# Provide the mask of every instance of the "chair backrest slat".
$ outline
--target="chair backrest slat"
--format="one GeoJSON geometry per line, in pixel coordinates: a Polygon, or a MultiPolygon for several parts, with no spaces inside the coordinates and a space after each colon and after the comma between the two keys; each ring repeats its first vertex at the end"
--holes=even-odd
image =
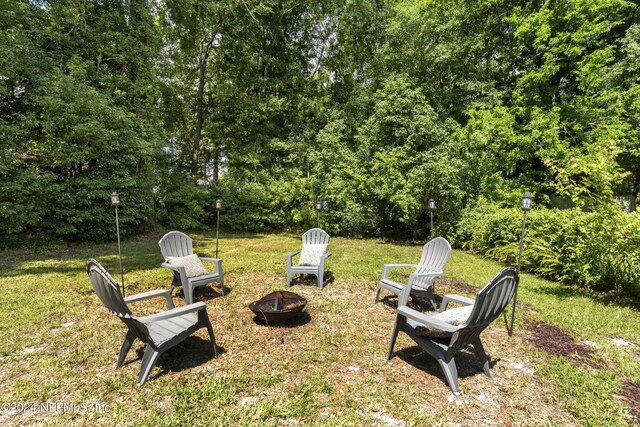
{"type": "Polygon", "coordinates": [[[317,244],[327,244],[328,246],[330,235],[323,230],[319,228],[314,228],[305,232],[302,236],[302,245],[317,244]]]}
{"type": "Polygon", "coordinates": [[[497,318],[506,307],[513,296],[518,282],[518,276],[514,267],[507,267],[500,272],[483,288],[477,294],[472,311],[467,321],[466,326],[455,333],[450,344],[457,349],[473,342],[485,328],[497,318]]]}
{"type": "Polygon", "coordinates": [[[165,259],[168,257],[182,257],[194,254],[193,253],[193,241],[189,236],[181,232],[176,231],[172,231],[167,233],[160,239],[159,244],[162,254],[165,259]]]}
{"type": "Polygon", "coordinates": [[[114,278],[94,259],[90,259],[87,264],[87,272],[93,288],[99,298],[108,310],[121,318],[132,315],[120,292],[118,285],[114,278]]]}
{"type": "MultiPolygon", "coordinates": [[[[433,239],[424,245],[420,261],[416,269],[416,273],[426,273],[442,271],[450,256],[452,251],[451,247],[448,241],[442,237],[438,237],[433,239]]],[[[434,281],[432,278],[418,278],[414,283],[415,285],[425,287],[434,281]]]]}

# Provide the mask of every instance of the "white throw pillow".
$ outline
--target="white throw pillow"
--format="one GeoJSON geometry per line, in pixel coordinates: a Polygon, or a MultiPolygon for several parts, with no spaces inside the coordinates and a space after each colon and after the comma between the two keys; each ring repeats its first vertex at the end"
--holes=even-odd
{"type": "Polygon", "coordinates": [[[322,257],[326,251],[328,244],[309,244],[303,246],[300,255],[299,265],[304,266],[318,266],[320,263],[322,257]]]}
{"type": "Polygon", "coordinates": [[[469,305],[467,306],[459,307],[447,310],[443,312],[435,314],[433,318],[437,319],[455,326],[460,326],[465,325],[473,309],[473,305],[469,305]]]}
{"type": "Polygon", "coordinates": [[[183,257],[167,257],[167,262],[172,265],[184,267],[187,278],[197,277],[200,276],[210,274],[202,263],[197,254],[187,256],[183,257]]]}
{"type": "MultiPolygon", "coordinates": [[[[455,326],[464,326],[466,323],[473,309],[473,305],[470,305],[446,310],[430,317],[455,326]]],[[[441,337],[450,337],[452,333],[429,327],[420,324],[416,326],[416,334],[419,335],[436,338],[441,337]]]]}

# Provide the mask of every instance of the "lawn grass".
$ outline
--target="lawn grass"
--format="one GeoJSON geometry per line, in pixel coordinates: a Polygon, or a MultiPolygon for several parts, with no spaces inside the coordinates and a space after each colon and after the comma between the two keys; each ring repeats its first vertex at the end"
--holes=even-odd
{"type": "MultiPolygon", "coordinates": [[[[0,403],[58,402],[108,406],[108,410],[0,412],[0,425],[50,424],[55,425],[285,425],[301,423],[312,425],[550,425],[623,425],[632,423],[630,408],[618,393],[625,383],[640,383],[640,316],[635,309],[603,302],[602,298],[574,288],[524,275],[521,283],[514,338],[508,337],[501,319],[484,332],[483,340],[492,360],[493,379],[485,378],[472,353],[463,352],[457,356],[463,395],[453,400],[437,364],[401,333],[394,358],[388,363],[385,358],[394,318],[395,297],[385,298],[382,304],[372,305],[382,263],[414,263],[420,256],[420,244],[332,238],[328,266],[330,281],[322,292],[315,287],[314,280],[296,281],[291,290],[308,298],[308,313],[291,327],[266,326],[255,321],[246,305],[268,292],[285,287],[285,254],[300,247],[299,235],[236,235],[224,234],[219,244],[229,295],[223,298],[210,286],[196,290],[195,299],[205,301],[222,353],[217,359],[208,354],[205,329],[161,357],[145,386],[135,387],[143,346],[136,342],[122,369],[115,370],[116,355],[125,331],[124,324],[101,308],[85,273],[85,261],[93,256],[118,278],[118,259],[114,244],[88,245],[36,253],[17,251],[0,254],[0,384],[0,403]],[[536,322],[559,326],[578,342],[595,342],[590,363],[549,353],[535,346],[530,326],[536,322]],[[611,338],[625,339],[631,345],[617,346],[611,338]]],[[[159,232],[123,241],[123,258],[128,295],[169,285],[169,273],[160,267],[159,232]]],[[[455,250],[445,270],[446,278],[468,283],[479,289],[503,267],[499,264],[455,250]]],[[[208,233],[193,233],[196,254],[215,256],[215,235],[208,233]]],[[[163,310],[162,301],[135,303],[134,313],[148,313],[163,310]]],[[[447,281],[436,285],[437,295],[461,291],[447,281]]],[[[177,306],[185,303],[180,294],[173,295],[177,306]]]]}

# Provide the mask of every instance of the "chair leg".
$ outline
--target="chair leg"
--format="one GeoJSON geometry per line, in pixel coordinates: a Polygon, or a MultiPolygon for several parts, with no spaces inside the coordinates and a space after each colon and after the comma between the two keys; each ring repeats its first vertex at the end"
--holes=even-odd
{"type": "Polygon", "coordinates": [[[138,386],[142,386],[146,381],[150,372],[154,366],[157,360],[160,353],[152,348],[150,344],[148,344],[145,351],[142,361],[141,367],[139,375],[138,386]]]}
{"type": "Polygon", "coordinates": [[[479,337],[472,344],[477,355],[482,365],[484,372],[486,376],[491,378],[490,368],[488,359],[482,344],[479,337]]]}
{"type": "Polygon", "coordinates": [[[220,285],[221,289],[221,292],[222,296],[225,296],[224,279],[224,277],[221,277],[220,285]]]}
{"type": "Polygon", "coordinates": [[[117,368],[121,367],[132,345],[136,338],[134,334],[128,331],[126,335],[120,350],[118,359],[117,364],[117,368]]]}
{"type": "Polygon", "coordinates": [[[319,271],[317,275],[317,280],[319,289],[321,290],[323,289],[324,279],[324,273],[323,271],[319,271]]]}
{"type": "Polygon", "coordinates": [[[379,296],[382,288],[379,286],[375,297],[374,304],[377,304],[379,300],[379,296]]]}
{"type": "Polygon", "coordinates": [[[439,353],[439,357],[436,358],[444,373],[448,384],[453,393],[457,395],[460,393],[460,390],[458,382],[458,378],[457,369],[453,355],[452,350],[447,350],[449,351],[439,353]]]}
{"type": "Polygon", "coordinates": [[[393,356],[393,352],[397,337],[400,330],[406,321],[406,317],[399,315],[397,315],[395,324],[391,339],[390,345],[387,357],[387,360],[390,360],[393,356]]]}
{"type": "Polygon", "coordinates": [[[288,288],[292,285],[290,285],[292,277],[292,275],[289,269],[287,271],[287,288],[288,288]]]}
{"type": "Polygon", "coordinates": [[[433,286],[428,289],[428,293],[427,297],[431,303],[435,311],[436,310],[437,311],[439,307],[435,299],[435,295],[433,290],[433,286]]]}
{"type": "Polygon", "coordinates": [[[214,354],[215,357],[218,357],[218,350],[215,338],[213,329],[209,319],[205,311],[204,315],[205,321],[205,325],[207,329],[212,347],[214,354]]]}
{"type": "Polygon", "coordinates": [[[167,304],[168,309],[172,309],[176,307],[175,306],[171,297],[172,288],[167,296],[166,294],[165,297],[167,304]]]}
{"type": "Polygon", "coordinates": [[[184,285],[183,286],[183,290],[185,297],[185,301],[186,305],[189,305],[193,303],[193,295],[194,289],[190,284],[186,284],[184,285]]]}

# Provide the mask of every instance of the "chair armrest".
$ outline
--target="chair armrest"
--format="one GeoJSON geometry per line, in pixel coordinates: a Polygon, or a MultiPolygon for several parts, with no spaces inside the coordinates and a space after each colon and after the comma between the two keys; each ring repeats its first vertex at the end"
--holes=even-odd
{"type": "Polygon", "coordinates": [[[291,252],[286,254],[286,257],[287,267],[291,267],[293,263],[293,257],[301,252],[299,251],[294,251],[296,252],[291,252]]]}
{"type": "Polygon", "coordinates": [[[388,278],[388,274],[390,269],[401,268],[416,268],[417,266],[418,265],[410,264],[384,264],[383,267],[382,277],[381,280],[387,279],[388,278]]]}
{"type": "Polygon", "coordinates": [[[154,290],[150,291],[129,296],[124,298],[125,303],[131,303],[157,297],[164,297],[167,301],[168,308],[173,310],[174,306],[171,296],[171,292],[168,290],[157,289],[159,290],[154,290]]]}
{"type": "Polygon", "coordinates": [[[199,257],[199,259],[203,261],[215,263],[216,265],[216,274],[222,274],[222,259],[205,257],[199,257]]]}
{"type": "Polygon", "coordinates": [[[449,323],[436,319],[434,319],[432,315],[427,315],[411,308],[407,306],[402,306],[397,309],[398,314],[415,321],[425,326],[437,329],[441,331],[448,332],[455,332],[461,328],[461,326],[455,326],[449,323]]]}
{"type": "Polygon", "coordinates": [[[198,303],[191,304],[184,306],[165,311],[152,315],[142,317],[138,317],[137,320],[141,322],[146,324],[168,319],[180,316],[189,313],[202,310],[206,310],[206,306],[204,302],[196,302],[198,303]]]}
{"type": "Polygon", "coordinates": [[[465,306],[472,305],[476,302],[474,299],[458,295],[452,294],[446,294],[443,298],[440,309],[440,312],[442,312],[446,309],[449,302],[455,302],[465,306]]]}
{"type": "Polygon", "coordinates": [[[319,263],[318,268],[324,271],[324,267],[325,261],[327,258],[331,256],[331,253],[325,252],[322,256],[319,263]]]}

